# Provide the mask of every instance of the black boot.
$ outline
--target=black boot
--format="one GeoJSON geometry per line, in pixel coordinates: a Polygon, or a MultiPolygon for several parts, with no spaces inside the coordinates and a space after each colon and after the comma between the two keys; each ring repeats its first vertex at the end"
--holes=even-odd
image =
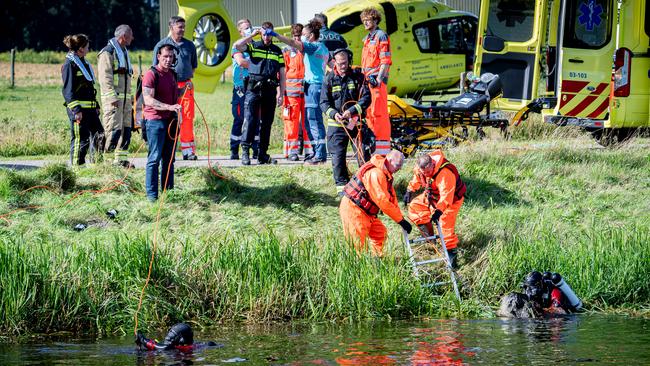
{"type": "Polygon", "coordinates": [[[250,165],[251,163],[249,153],[249,148],[245,147],[242,148],[241,161],[242,165],[250,165]]]}
{"type": "Polygon", "coordinates": [[[452,268],[454,269],[458,269],[456,258],[457,258],[457,249],[455,248],[451,249],[448,249],[447,251],[449,258],[450,263],[452,268]]]}

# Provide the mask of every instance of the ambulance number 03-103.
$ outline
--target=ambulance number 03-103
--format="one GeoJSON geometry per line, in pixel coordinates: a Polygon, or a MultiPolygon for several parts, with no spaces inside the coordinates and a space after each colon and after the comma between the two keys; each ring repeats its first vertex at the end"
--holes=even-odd
{"type": "Polygon", "coordinates": [[[583,72],[569,72],[569,77],[571,78],[586,79],[588,78],[588,74],[583,72]]]}

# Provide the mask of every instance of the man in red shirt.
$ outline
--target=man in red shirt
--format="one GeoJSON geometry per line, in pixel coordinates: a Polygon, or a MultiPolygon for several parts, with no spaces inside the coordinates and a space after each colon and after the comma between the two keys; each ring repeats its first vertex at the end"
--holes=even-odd
{"type": "Polygon", "coordinates": [[[160,47],[156,55],[158,63],[145,74],[143,80],[143,87],[145,130],[149,150],[146,168],[146,193],[149,200],[154,202],[158,197],[159,180],[158,175],[161,159],[162,165],[160,177],[164,191],[174,187],[174,155],[176,142],[179,134],[177,120],[178,114],[181,110],[181,105],[177,103],[178,99],[178,93],[176,77],[171,68],[175,60],[175,47],[167,44],[160,47]]]}

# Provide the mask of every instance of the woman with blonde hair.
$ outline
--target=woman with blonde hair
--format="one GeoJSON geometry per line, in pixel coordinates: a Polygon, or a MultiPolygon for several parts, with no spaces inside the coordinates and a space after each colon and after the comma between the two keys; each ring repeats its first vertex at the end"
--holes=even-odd
{"type": "Polygon", "coordinates": [[[85,158],[89,148],[92,144],[96,156],[94,160],[97,161],[103,149],[104,141],[104,131],[99,116],[99,104],[96,99],[95,82],[95,76],[92,68],[84,58],[89,50],[89,38],[83,34],[67,35],[63,41],[68,49],[66,60],[61,69],[63,84],[62,92],[65,102],[66,110],[70,119],[71,135],[70,159],[72,165],[85,165],[85,158]]]}

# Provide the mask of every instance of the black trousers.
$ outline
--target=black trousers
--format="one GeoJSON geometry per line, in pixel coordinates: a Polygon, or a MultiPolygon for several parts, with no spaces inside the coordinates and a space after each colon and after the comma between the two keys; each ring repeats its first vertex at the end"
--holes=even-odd
{"type": "Polygon", "coordinates": [[[249,88],[246,92],[244,106],[244,119],[242,129],[242,140],[241,144],[243,149],[250,149],[254,142],[258,130],[259,132],[259,158],[262,159],[268,156],[267,152],[269,146],[271,129],[275,116],[275,110],[277,101],[276,94],[276,87],[266,84],[255,90],[249,88]]]}
{"type": "Polygon", "coordinates": [[[98,161],[103,151],[105,138],[104,133],[104,129],[100,120],[97,110],[93,108],[89,109],[85,108],[81,110],[82,114],[82,118],[81,122],[77,124],[74,118],[74,114],[69,108],[67,111],[70,121],[71,134],[70,155],[70,159],[71,165],[82,165],[86,163],[85,158],[91,146],[94,153],[94,161],[98,161]]]}
{"type": "MultiPolygon", "coordinates": [[[[350,142],[350,137],[356,140],[353,142],[357,145],[356,136],[357,138],[358,129],[348,130],[343,127],[339,127],[327,126],[327,149],[331,156],[333,171],[333,177],[336,186],[344,186],[350,181],[350,173],[347,166],[346,158],[348,145],[350,142]]],[[[359,166],[370,159],[370,154],[364,152],[362,160],[353,144],[353,150],[359,166]]]]}

